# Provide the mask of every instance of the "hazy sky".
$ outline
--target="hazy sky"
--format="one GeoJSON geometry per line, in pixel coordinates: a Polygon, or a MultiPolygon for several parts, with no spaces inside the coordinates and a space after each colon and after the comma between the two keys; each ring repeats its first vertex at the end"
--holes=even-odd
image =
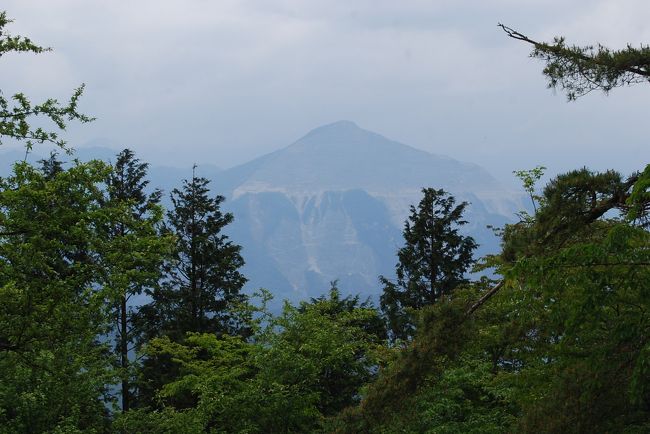
{"type": "Polygon", "coordinates": [[[64,100],[79,83],[87,83],[81,109],[98,118],[93,124],[70,128],[67,135],[71,145],[102,144],[117,148],[129,146],[156,164],[188,165],[195,161],[228,167],[287,145],[312,128],[341,119],[353,120],[361,126],[418,148],[481,164],[501,179],[509,179],[511,170],[544,164],[553,172],[586,166],[596,169],[613,168],[629,172],[649,161],[650,83],[615,91],[608,97],[593,93],[573,103],[545,88],[541,62],[527,58],[530,47],[506,37],[496,26],[500,21],[536,39],[549,39],[559,34],[576,43],[600,42],[611,47],[650,42],[650,1],[646,0],[481,0],[422,1],[418,0],[240,0],[110,0],[5,0],[2,6],[15,21],[9,29],[55,49],[51,54],[4,56],[0,61],[0,84],[5,95],[20,90],[35,98],[53,96],[64,100]]]}

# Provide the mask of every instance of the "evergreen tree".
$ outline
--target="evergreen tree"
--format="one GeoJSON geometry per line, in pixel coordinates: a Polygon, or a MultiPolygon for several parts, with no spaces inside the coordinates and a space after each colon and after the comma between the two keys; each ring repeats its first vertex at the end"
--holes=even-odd
{"type": "MultiPolygon", "coordinates": [[[[143,342],[159,337],[166,336],[174,342],[183,342],[188,332],[221,335],[241,335],[247,333],[244,322],[236,312],[236,305],[246,302],[247,297],[240,292],[247,279],[238,270],[245,263],[240,254],[241,246],[232,243],[222,231],[233,220],[233,214],[221,212],[221,204],[224,200],[224,196],[209,197],[208,179],[194,176],[194,171],[191,180],[185,180],[182,189],[174,189],[171,194],[172,209],[168,212],[164,232],[174,237],[175,243],[174,252],[163,267],[163,277],[159,285],[150,292],[153,301],[139,310],[138,321],[143,330],[143,342]]],[[[140,395],[142,403],[152,402],[154,394],[161,386],[174,380],[178,374],[177,366],[165,355],[158,357],[150,357],[145,360],[141,374],[140,395]]]]}
{"type": "Polygon", "coordinates": [[[39,160],[40,166],[40,170],[44,175],[47,179],[52,179],[59,173],[63,171],[63,165],[62,161],[58,159],[58,152],[52,151],[47,159],[43,159],[39,160]]]}
{"type": "Polygon", "coordinates": [[[468,281],[464,276],[473,262],[472,254],[477,245],[471,237],[459,234],[459,227],[467,223],[461,217],[468,203],[456,204],[454,197],[441,190],[426,188],[422,190],[424,196],[417,207],[411,206],[410,215],[405,223],[403,234],[406,244],[398,252],[398,263],[396,267],[397,281],[392,281],[381,275],[380,280],[384,287],[381,299],[381,307],[386,317],[393,338],[408,339],[413,335],[415,326],[413,316],[409,311],[433,304],[452,291],[458,286],[468,281]]]}
{"type": "Polygon", "coordinates": [[[126,241],[130,238],[141,241],[149,240],[159,248],[133,259],[129,267],[130,276],[128,281],[114,282],[117,301],[113,308],[114,330],[116,342],[116,355],[118,353],[121,379],[122,411],[129,411],[131,388],[130,381],[131,374],[129,357],[135,338],[139,333],[132,320],[133,312],[128,302],[134,297],[141,294],[145,288],[154,286],[159,278],[165,249],[165,239],[158,236],[158,228],[162,218],[162,212],[158,204],[162,193],[158,189],[149,194],[145,190],[150,181],[146,179],[148,164],[140,162],[131,150],[125,149],[117,155],[117,159],[107,180],[106,204],[116,207],[123,207],[127,218],[112,222],[107,229],[109,238],[115,241],[126,241]]]}

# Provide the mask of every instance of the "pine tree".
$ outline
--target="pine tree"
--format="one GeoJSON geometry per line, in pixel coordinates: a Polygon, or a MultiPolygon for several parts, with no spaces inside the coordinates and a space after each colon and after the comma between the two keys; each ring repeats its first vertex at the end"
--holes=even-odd
{"type": "Polygon", "coordinates": [[[411,206],[410,215],[405,223],[403,234],[406,244],[398,252],[398,262],[396,266],[396,282],[380,275],[380,280],[384,287],[381,299],[381,307],[387,319],[393,338],[407,339],[412,336],[415,328],[413,317],[409,310],[418,309],[437,302],[444,296],[449,294],[458,286],[467,282],[465,274],[473,262],[472,254],[477,246],[473,238],[459,234],[459,227],[467,223],[461,217],[467,205],[466,201],[456,206],[454,197],[441,190],[426,188],[422,190],[424,196],[417,207],[411,206]]]}
{"type": "Polygon", "coordinates": [[[644,44],[637,48],[629,44],[623,49],[613,50],[599,44],[583,46],[568,45],[564,37],[557,37],[550,43],[537,41],[503,24],[498,24],[509,37],[533,45],[530,57],[542,60],[546,65],[543,71],[548,81],[548,87],[554,89],[559,88],[565,91],[569,101],[575,100],[595,90],[599,90],[607,94],[614,88],[650,82],[650,46],[644,44]]]}

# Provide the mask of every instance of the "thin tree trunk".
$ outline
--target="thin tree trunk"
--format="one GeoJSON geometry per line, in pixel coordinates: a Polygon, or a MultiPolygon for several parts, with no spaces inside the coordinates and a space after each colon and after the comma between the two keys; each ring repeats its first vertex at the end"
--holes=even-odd
{"type": "Polygon", "coordinates": [[[127,305],[126,293],[121,298],[121,304],[120,308],[121,312],[120,325],[121,330],[120,337],[120,350],[122,374],[122,411],[125,412],[129,410],[129,387],[128,370],[129,366],[128,353],[128,338],[127,305]]]}

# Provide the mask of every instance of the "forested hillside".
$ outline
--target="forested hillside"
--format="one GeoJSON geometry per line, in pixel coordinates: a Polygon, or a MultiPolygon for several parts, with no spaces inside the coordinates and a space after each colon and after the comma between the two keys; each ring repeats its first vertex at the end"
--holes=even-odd
{"type": "MultiPolygon", "coordinates": [[[[461,229],[469,224],[468,203],[437,186],[422,186],[417,199],[407,208],[393,277],[376,276],[381,296],[377,305],[360,296],[344,295],[335,280],[327,287],[309,289],[323,294],[297,303],[285,302],[280,313],[269,311],[273,287],[246,296],[245,253],[226,233],[238,216],[224,210],[224,196],[210,192],[211,180],[194,173],[169,193],[168,206],[163,206],[162,193],[150,181],[149,165],[127,149],[115,156],[112,164],[98,160],[63,164],[57,152],[34,164],[19,162],[0,181],[0,433],[583,433],[650,433],[650,166],[639,160],[639,171],[627,174],[579,168],[538,185],[545,168],[517,171],[534,212],[519,212],[518,221],[495,229],[500,239],[500,252],[477,258],[477,241],[461,229]],[[487,270],[492,278],[469,278],[487,270]],[[141,306],[131,302],[139,297],[148,301],[141,306]]],[[[504,26],[508,36],[534,45],[533,56],[544,60],[550,85],[565,90],[571,100],[597,88],[608,92],[618,86],[641,82],[647,86],[650,51],[645,47],[615,51],[567,46],[562,38],[546,45],[504,26]]],[[[84,86],[80,86],[65,105],[52,99],[35,105],[24,94],[0,95],[0,144],[22,142],[27,152],[49,141],[62,153],[71,151],[61,134],[70,123],[93,121],[77,109],[84,86]]],[[[44,52],[44,48],[26,38],[6,32],[11,22],[3,12],[0,16],[0,56],[44,52]]]]}

